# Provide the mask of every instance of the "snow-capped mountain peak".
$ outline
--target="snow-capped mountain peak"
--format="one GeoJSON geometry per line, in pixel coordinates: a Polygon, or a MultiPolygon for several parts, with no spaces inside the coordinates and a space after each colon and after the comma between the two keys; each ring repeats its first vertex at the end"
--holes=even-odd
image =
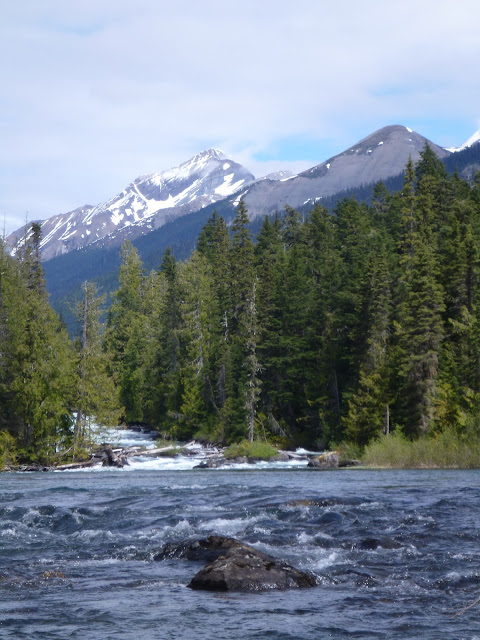
{"type": "MultiPolygon", "coordinates": [[[[43,238],[41,244],[42,258],[47,260],[55,256],[89,244],[112,245],[120,244],[126,237],[134,238],[155,229],[176,218],[198,210],[209,204],[229,196],[254,181],[254,176],[241,165],[231,160],[219,149],[209,149],[196,155],[176,167],[156,173],[139,177],[113,198],[93,207],[85,206],[70,212],[52,217],[42,223],[43,238]]],[[[16,246],[23,241],[24,228],[9,236],[8,241],[14,253],[16,246]]]]}
{"type": "Polygon", "coordinates": [[[480,142],[480,129],[479,129],[466,141],[460,146],[459,147],[455,147],[447,148],[447,151],[453,152],[458,152],[470,147],[479,142],[480,142]]]}

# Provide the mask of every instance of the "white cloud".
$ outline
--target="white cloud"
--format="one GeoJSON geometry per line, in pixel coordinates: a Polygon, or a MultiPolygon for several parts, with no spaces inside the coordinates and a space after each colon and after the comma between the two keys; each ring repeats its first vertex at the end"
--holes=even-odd
{"type": "MultiPolygon", "coordinates": [[[[9,231],[23,223],[27,209],[33,219],[109,198],[138,175],[170,167],[208,146],[220,147],[260,175],[286,163],[254,161],[255,154],[274,149],[278,140],[299,136],[318,141],[318,163],[381,126],[394,123],[457,121],[463,137],[451,140],[458,132],[439,129],[435,140],[441,144],[460,144],[479,120],[480,78],[477,71],[480,49],[478,30],[480,6],[474,1],[405,0],[399,5],[378,0],[326,2],[268,0],[237,3],[185,0],[177,2],[103,0],[68,3],[58,0],[24,0],[3,6],[0,28],[0,56],[4,62],[0,92],[0,215],[6,214],[9,231]]],[[[289,163],[294,171],[312,164],[312,158],[295,157],[289,163]]]]}

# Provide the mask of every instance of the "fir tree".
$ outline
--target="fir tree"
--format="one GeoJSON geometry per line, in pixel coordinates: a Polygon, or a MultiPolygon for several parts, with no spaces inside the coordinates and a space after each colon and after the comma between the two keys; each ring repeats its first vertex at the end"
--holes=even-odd
{"type": "Polygon", "coordinates": [[[365,445],[382,432],[388,433],[390,429],[390,416],[388,374],[388,359],[389,333],[391,318],[391,295],[387,261],[384,249],[380,246],[378,252],[372,252],[370,259],[369,277],[366,283],[367,299],[364,311],[367,321],[367,334],[365,354],[360,368],[358,384],[355,392],[349,402],[349,408],[346,420],[346,434],[347,438],[361,445],[365,445]]]}
{"type": "Polygon", "coordinates": [[[141,421],[143,417],[143,400],[142,396],[143,384],[142,380],[144,347],[146,337],[143,328],[143,293],[144,277],[143,266],[136,250],[128,239],[121,247],[121,263],[119,275],[119,287],[113,296],[113,303],[110,307],[105,338],[106,349],[111,355],[111,372],[118,389],[120,406],[124,407],[124,420],[128,422],[141,421]]]}
{"type": "Polygon", "coordinates": [[[88,443],[91,437],[89,432],[90,422],[93,418],[96,424],[117,424],[119,416],[117,409],[118,405],[116,392],[112,378],[108,375],[109,355],[103,350],[101,336],[102,327],[101,322],[102,308],[105,298],[97,296],[97,286],[93,283],[84,282],[83,287],[83,300],[79,301],[76,308],[76,316],[80,326],[80,335],[76,343],[77,359],[77,408],[74,431],[73,446],[74,457],[79,448],[88,443]]]}
{"type": "Polygon", "coordinates": [[[414,249],[413,257],[405,264],[405,297],[401,305],[401,317],[398,329],[400,356],[399,371],[403,382],[399,398],[405,433],[414,436],[427,433],[434,425],[435,417],[435,404],[438,394],[440,348],[443,336],[442,315],[444,311],[443,292],[436,279],[437,268],[432,248],[422,239],[417,239],[413,245],[414,249]]]}

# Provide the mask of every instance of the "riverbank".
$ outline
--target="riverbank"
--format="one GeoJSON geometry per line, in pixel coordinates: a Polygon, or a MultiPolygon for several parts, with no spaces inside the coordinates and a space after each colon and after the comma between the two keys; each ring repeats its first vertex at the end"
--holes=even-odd
{"type": "MultiPolygon", "coordinates": [[[[236,468],[262,466],[269,464],[274,465],[278,463],[318,467],[318,452],[296,451],[277,451],[275,456],[264,459],[256,457],[242,456],[229,457],[227,448],[206,445],[192,441],[188,443],[174,443],[170,445],[158,447],[152,443],[148,446],[135,445],[119,446],[114,443],[104,443],[95,449],[89,457],[78,461],[65,464],[45,465],[35,464],[11,465],[5,469],[9,471],[32,472],[92,470],[97,470],[103,468],[130,469],[137,468],[147,468],[149,461],[159,467],[165,467],[176,460],[178,469],[205,469],[236,468]]],[[[130,433],[126,431],[127,438],[130,433]]]]}
{"type": "Polygon", "coordinates": [[[143,426],[137,426],[129,429],[111,428],[101,431],[98,437],[99,444],[84,459],[66,463],[58,463],[50,465],[33,464],[9,465],[5,470],[21,472],[54,472],[93,471],[123,469],[127,471],[147,470],[238,469],[283,469],[296,468],[327,469],[340,468],[359,465],[357,460],[345,460],[338,451],[329,452],[311,451],[299,447],[295,451],[277,449],[265,443],[258,442],[250,443],[246,441],[230,447],[223,447],[193,440],[189,442],[177,442],[158,439],[158,432],[143,426]]]}
{"type": "Polygon", "coordinates": [[[252,443],[246,442],[227,448],[194,441],[183,443],[158,440],[159,432],[139,427],[127,429],[111,428],[101,432],[101,441],[88,457],[78,461],[48,465],[35,464],[7,465],[4,470],[25,472],[70,471],[81,471],[111,469],[140,470],[239,469],[306,468],[319,470],[348,468],[367,469],[480,469],[480,439],[461,439],[450,434],[441,434],[435,438],[424,438],[412,442],[397,434],[386,436],[368,446],[359,459],[352,459],[355,452],[348,449],[325,452],[314,451],[298,448],[294,450],[280,450],[260,442],[252,443]]]}
{"type": "Polygon", "coordinates": [[[430,438],[425,437],[412,441],[406,439],[401,434],[395,433],[383,437],[367,446],[362,457],[362,463],[369,467],[397,469],[480,469],[480,437],[472,435],[468,437],[445,432],[430,438]]]}

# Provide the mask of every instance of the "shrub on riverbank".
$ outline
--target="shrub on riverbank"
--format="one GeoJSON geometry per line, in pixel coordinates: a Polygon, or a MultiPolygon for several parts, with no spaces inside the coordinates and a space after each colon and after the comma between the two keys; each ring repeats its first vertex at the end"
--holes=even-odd
{"type": "Polygon", "coordinates": [[[413,441],[408,440],[400,433],[393,433],[376,440],[366,447],[362,459],[363,463],[370,466],[397,468],[480,468],[480,438],[476,436],[464,438],[450,432],[444,432],[432,438],[423,437],[413,441]]]}
{"type": "Polygon", "coordinates": [[[0,470],[4,470],[6,466],[12,465],[16,463],[17,457],[16,441],[8,432],[4,431],[0,431],[0,470]]]}
{"type": "Polygon", "coordinates": [[[231,459],[243,456],[260,460],[270,460],[278,455],[278,450],[266,443],[258,441],[250,442],[245,440],[237,444],[233,444],[227,448],[224,454],[225,458],[231,459]]]}

